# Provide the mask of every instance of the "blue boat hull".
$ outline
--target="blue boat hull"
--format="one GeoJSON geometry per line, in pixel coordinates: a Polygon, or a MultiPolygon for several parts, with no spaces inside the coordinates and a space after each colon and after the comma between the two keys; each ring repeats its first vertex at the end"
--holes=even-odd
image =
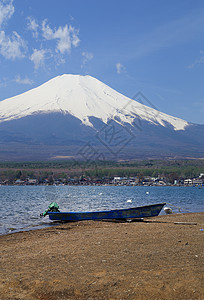
{"type": "Polygon", "coordinates": [[[139,207],[132,208],[126,209],[119,209],[107,211],[82,212],[48,212],[49,217],[51,220],[64,221],[72,221],[93,220],[114,219],[122,219],[152,217],[156,216],[159,214],[163,207],[166,203],[159,203],[161,204],[156,204],[139,207]]]}

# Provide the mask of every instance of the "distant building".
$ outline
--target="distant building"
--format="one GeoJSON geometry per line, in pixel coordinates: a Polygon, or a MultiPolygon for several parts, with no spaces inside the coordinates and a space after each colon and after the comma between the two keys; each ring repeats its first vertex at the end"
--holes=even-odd
{"type": "Polygon", "coordinates": [[[28,179],[27,182],[28,185],[37,185],[38,184],[38,180],[36,179],[28,179]]]}
{"type": "Polygon", "coordinates": [[[198,185],[202,185],[203,184],[203,180],[201,179],[194,179],[192,180],[193,184],[198,185]]]}
{"type": "Polygon", "coordinates": [[[184,181],[184,185],[192,185],[193,184],[193,180],[191,179],[185,179],[184,181]]]}
{"type": "Polygon", "coordinates": [[[24,185],[25,183],[25,181],[20,179],[17,179],[15,182],[16,185],[24,185]]]}

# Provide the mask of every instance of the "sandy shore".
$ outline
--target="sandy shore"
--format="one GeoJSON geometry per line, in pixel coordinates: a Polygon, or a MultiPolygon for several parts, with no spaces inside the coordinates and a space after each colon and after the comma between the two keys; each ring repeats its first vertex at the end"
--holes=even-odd
{"type": "Polygon", "coordinates": [[[204,299],[204,231],[199,229],[204,229],[204,213],[196,213],[194,214],[183,214],[155,217],[143,222],[128,222],[123,223],[106,221],[88,221],[69,223],[54,227],[33,231],[16,233],[0,237],[1,264],[0,269],[0,300],[35,299],[51,300],[62,299],[181,299],[204,299]],[[183,223],[175,224],[175,222],[190,222],[190,224],[183,223]]]}

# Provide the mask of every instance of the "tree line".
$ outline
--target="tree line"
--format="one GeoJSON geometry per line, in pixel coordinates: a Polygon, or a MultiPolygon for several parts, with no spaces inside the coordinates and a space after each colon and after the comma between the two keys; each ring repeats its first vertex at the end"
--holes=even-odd
{"type": "Polygon", "coordinates": [[[112,178],[116,176],[123,177],[136,177],[143,178],[146,176],[156,177],[161,176],[165,177],[169,182],[173,182],[174,180],[199,177],[200,173],[204,173],[204,160],[176,160],[172,161],[168,160],[164,161],[160,160],[146,160],[142,161],[119,162],[109,161],[93,161],[91,162],[73,161],[32,162],[0,162],[0,182],[8,181],[8,183],[12,183],[19,179],[20,180],[25,180],[28,178],[36,179],[40,182],[46,179],[49,181],[60,179],[68,180],[70,178],[80,179],[81,178],[88,177],[92,179],[112,178]]]}

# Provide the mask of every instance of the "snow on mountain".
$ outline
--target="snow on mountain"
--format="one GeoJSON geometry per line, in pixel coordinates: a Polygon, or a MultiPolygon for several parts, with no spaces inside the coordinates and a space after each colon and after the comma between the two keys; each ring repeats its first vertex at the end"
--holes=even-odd
{"type": "Polygon", "coordinates": [[[149,122],[156,125],[161,125],[165,127],[167,123],[173,126],[174,130],[183,130],[190,124],[184,120],[171,116],[144,105],[123,95],[96,79],[90,76],[85,76],[65,74],[52,79],[40,86],[17,96],[5,100],[0,102],[0,123],[33,115],[55,113],[69,114],[81,120],[82,124],[92,127],[94,126],[90,121],[90,117],[95,117],[106,123],[111,119],[122,125],[125,123],[132,125],[135,119],[138,118],[149,122]]]}

